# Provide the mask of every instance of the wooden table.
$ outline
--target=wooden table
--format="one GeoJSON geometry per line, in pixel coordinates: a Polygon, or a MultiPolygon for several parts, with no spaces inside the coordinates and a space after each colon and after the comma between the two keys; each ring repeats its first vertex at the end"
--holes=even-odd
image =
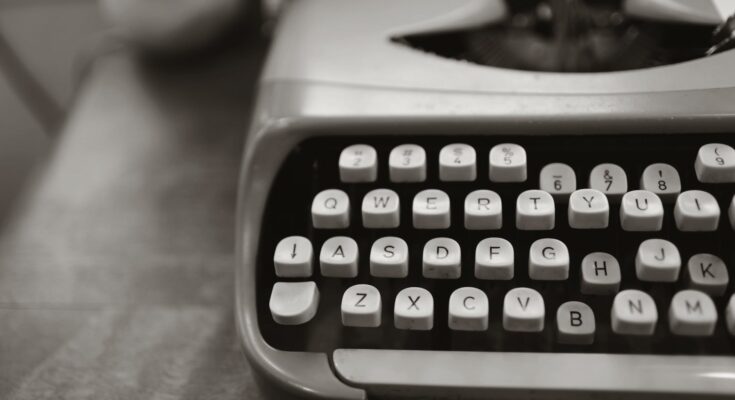
{"type": "Polygon", "coordinates": [[[234,217],[238,169],[256,80],[264,45],[259,42],[241,43],[191,60],[165,63],[144,63],[124,51],[100,58],[86,79],[49,163],[39,170],[34,183],[19,204],[12,219],[0,235],[0,399],[210,399],[283,398],[258,384],[241,352],[234,323],[234,217]]]}

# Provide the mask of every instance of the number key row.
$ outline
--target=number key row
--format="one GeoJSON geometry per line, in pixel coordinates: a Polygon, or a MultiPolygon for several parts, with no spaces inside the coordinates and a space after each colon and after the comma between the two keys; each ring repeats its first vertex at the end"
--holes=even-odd
{"type": "MultiPolygon", "coordinates": [[[[697,154],[694,167],[698,181],[706,183],[735,182],[735,149],[728,145],[716,143],[702,145],[697,154]]],[[[489,179],[494,182],[524,182],[527,178],[527,153],[521,145],[510,143],[495,145],[489,152],[489,179]]],[[[343,149],[338,160],[341,181],[350,183],[377,181],[378,157],[375,148],[366,144],[355,144],[343,149]]],[[[474,181],[477,176],[477,157],[475,149],[468,144],[456,143],[444,146],[439,153],[439,179],[443,181],[474,181]]],[[[389,174],[392,182],[422,182],[426,180],[427,155],[423,147],[416,144],[402,144],[392,149],[389,156],[389,174]]],[[[646,168],[641,178],[641,187],[663,196],[674,196],[680,192],[681,184],[677,171],[668,164],[656,163],[646,168]]],[[[624,171],[618,165],[605,163],[594,168],[590,175],[590,186],[612,196],[620,196],[627,191],[627,178],[624,171]]],[[[573,170],[565,164],[553,163],[543,168],[540,176],[541,188],[553,194],[568,194],[576,189],[576,178],[573,170]]]]}

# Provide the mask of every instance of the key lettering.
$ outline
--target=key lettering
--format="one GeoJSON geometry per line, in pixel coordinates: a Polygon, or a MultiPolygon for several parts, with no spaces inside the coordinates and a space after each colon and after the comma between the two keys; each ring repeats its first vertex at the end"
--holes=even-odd
{"type": "Polygon", "coordinates": [[[447,248],[443,246],[437,246],[436,249],[436,258],[439,259],[443,259],[447,257],[448,257],[449,253],[448,248],[447,248]]]}
{"type": "Polygon", "coordinates": [[[337,206],[338,202],[336,198],[331,197],[326,199],[325,198],[324,206],[325,208],[330,209],[335,209],[337,206]]]}
{"type": "Polygon", "coordinates": [[[703,314],[703,312],[700,301],[698,299],[693,307],[690,303],[689,300],[685,300],[686,310],[687,308],[687,313],[690,314],[695,311],[699,313],[699,314],[703,314]]]}
{"type": "Polygon", "coordinates": [[[546,247],[542,249],[542,256],[547,259],[555,259],[556,255],[556,254],[553,247],[546,247]]]}
{"type": "Polygon", "coordinates": [[[417,296],[416,299],[413,299],[409,294],[408,298],[411,304],[409,305],[408,310],[415,308],[416,310],[420,310],[418,306],[418,301],[420,300],[420,296],[417,296]]]}
{"type": "Polygon", "coordinates": [[[522,309],[523,310],[525,311],[529,303],[530,299],[530,297],[526,297],[525,300],[525,302],[522,302],[520,297],[517,297],[517,300],[522,309]]]}
{"type": "Polygon", "coordinates": [[[701,211],[701,208],[699,202],[697,198],[695,198],[695,204],[697,208],[698,211],[701,211]]]}
{"type": "Polygon", "coordinates": [[[384,197],[380,196],[380,197],[375,196],[374,199],[374,208],[380,208],[378,207],[386,208],[391,197],[389,196],[384,197]]]}
{"type": "Polygon", "coordinates": [[[437,199],[437,197],[427,197],[426,200],[426,209],[431,210],[437,209],[436,203],[437,199]]]}
{"type": "Polygon", "coordinates": [[[500,253],[498,250],[501,248],[498,246],[490,246],[489,249],[489,259],[491,259],[492,261],[493,255],[499,255],[500,253]]]}
{"type": "Polygon", "coordinates": [[[659,261],[663,261],[665,258],[665,253],[664,248],[660,248],[660,257],[658,254],[654,256],[655,259],[659,261]]]}
{"type": "Polygon", "coordinates": [[[484,207],[487,210],[489,210],[490,199],[488,198],[478,198],[477,201],[477,209],[479,210],[484,207]]]}
{"type": "Polygon", "coordinates": [[[534,210],[538,210],[537,201],[540,200],[540,197],[531,197],[530,200],[532,200],[534,205],[534,210]]]}
{"type": "Polygon", "coordinates": [[[291,254],[291,257],[292,259],[296,257],[297,254],[296,251],[297,244],[295,243],[294,242],[291,254]]]}
{"type": "Polygon", "coordinates": [[[628,300],[629,308],[631,315],[635,312],[642,314],[643,312],[642,303],[643,302],[639,299],[638,298],[634,304],[633,300],[628,300]]]}
{"type": "Polygon", "coordinates": [[[644,211],[648,209],[648,199],[646,198],[643,199],[643,205],[645,206],[641,206],[641,205],[638,198],[636,198],[635,201],[636,206],[639,210],[644,211]]]}
{"type": "Polygon", "coordinates": [[[468,296],[464,298],[463,303],[464,308],[468,310],[474,310],[476,307],[473,305],[468,305],[468,301],[472,300],[474,303],[475,297],[471,296],[468,296]]]}
{"type": "Polygon", "coordinates": [[[343,249],[341,245],[337,245],[339,246],[337,247],[332,255],[332,258],[339,256],[343,258],[345,258],[345,255],[343,249]]]}
{"type": "Polygon", "coordinates": [[[582,199],[588,204],[588,208],[592,208],[592,207],[591,203],[594,198],[594,196],[593,196],[588,199],[586,197],[582,196],[582,199]]]}
{"type": "Polygon", "coordinates": [[[388,245],[384,247],[384,258],[392,258],[395,254],[395,246],[391,245],[388,245]]]}
{"type": "Polygon", "coordinates": [[[599,271],[602,271],[606,277],[608,274],[606,261],[602,260],[602,264],[601,268],[598,264],[598,261],[595,260],[593,263],[594,267],[594,271],[596,276],[600,276],[599,271]]]}
{"type": "Polygon", "coordinates": [[[715,278],[715,276],[710,270],[711,266],[712,268],[712,263],[709,263],[705,268],[704,263],[700,263],[700,267],[701,273],[703,278],[708,277],[715,278]]]}
{"type": "Polygon", "coordinates": [[[562,176],[560,175],[554,175],[551,177],[555,179],[553,183],[554,189],[558,191],[560,191],[562,188],[562,184],[561,180],[562,176]]]}
{"type": "Polygon", "coordinates": [[[367,293],[356,293],[357,296],[361,296],[355,304],[355,307],[365,307],[366,305],[361,303],[365,300],[366,296],[367,298],[367,293]]]}
{"type": "Polygon", "coordinates": [[[571,326],[576,327],[581,326],[582,324],[582,314],[578,311],[570,311],[570,322],[571,326]]]}

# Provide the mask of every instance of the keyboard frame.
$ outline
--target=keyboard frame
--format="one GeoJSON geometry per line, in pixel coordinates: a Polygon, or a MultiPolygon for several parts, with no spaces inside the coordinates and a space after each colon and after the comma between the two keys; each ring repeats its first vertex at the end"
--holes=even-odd
{"type": "MultiPolygon", "coordinates": [[[[535,117],[537,123],[516,125],[490,116],[481,117],[473,116],[409,116],[378,118],[370,116],[356,116],[349,118],[323,118],[317,115],[302,115],[297,118],[266,117],[264,126],[256,124],[246,147],[240,191],[238,226],[237,307],[238,324],[246,354],[256,369],[290,392],[313,395],[322,398],[363,398],[368,394],[420,393],[430,388],[432,393],[453,395],[458,387],[464,387],[469,397],[496,394],[522,397],[530,393],[539,393],[553,397],[559,394],[580,396],[625,394],[635,397],[666,396],[678,394],[724,396],[735,392],[735,358],[718,356],[668,356],[601,354],[583,354],[587,368],[550,384],[548,380],[528,381],[521,385],[501,385],[494,381],[427,379],[432,374],[420,374],[423,379],[405,375],[404,372],[425,364],[425,353],[448,358],[460,370],[477,356],[464,357],[459,352],[411,352],[403,350],[338,350],[334,354],[284,351],[278,350],[267,343],[259,330],[255,283],[261,223],[269,190],[281,165],[293,147],[304,140],[317,136],[361,136],[376,132],[388,135],[440,135],[460,131],[468,135],[492,135],[492,131],[505,134],[548,135],[550,129],[559,134],[589,134],[588,128],[600,124],[594,134],[614,134],[634,129],[654,134],[658,128],[668,134],[682,133],[692,130],[706,131],[727,130],[725,119],[714,119],[705,124],[700,121],[682,119],[657,125],[647,118],[637,117],[624,122],[608,118],[597,121],[553,116],[535,117]],[[385,356],[396,360],[387,371],[393,371],[394,381],[382,381],[378,377],[354,373],[356,365],[364,365],[365,359],[375,356],[376,367],[385,356]],[[647,378],[633,381],[624,378],[633,366],[647,378]],[[611,376],[605,379],[593,378],[595,367],[610,371],[611,376]],[[670,376],[677,376],[677,382],[686,383],[685,387],[670,385],[670,376]]],[[[543,376],[548,372],[542,363],[523,363],[529,354],[554,360],[557,365],[575,365],[580,354],[518,353],[479,353],[499,362],[523,365],[532,376],[543,376]]],[[[286,90],[280,94],[292,93],[291,84],[270,90],[286,90]]],[[[494,370],[491,363],[486,367],[488,374],[494,370]]],[[[346,88],[327,87],[327,91],[346,88]]],[[[356,371],[371,371],[376,369],[364,368],[356,371]]],[[[632,185],[636,178],[629,176],[632,185]]],[[[260,268],[273,268],[270,264],[260,268]]]]}
{"type": "Polygon", "coordinates": [[[238,199],[236,273],[236,319],[243,350],[254,369],[283,391],[310,398],[363,399],[373,395],[481,398],[639,398],[730,398],[735,391],[735,358],[716,356],[671,356],[584,354],[585,368],[568,369],[579,362],[580,354],[474,353],[399,350],[337,351],[332,354],[276,350],[265,341],[259,327],[256,303],[256,274],[261,225],[268,193],[281,164],[295,145],[314,136],[417,135],[549,135],[562,134],[601,135],[633,132],[659,134],[702,132],[735,133],[735,74],[731,74],[735,50],[677,65],[617,73],[589,74],[543,74],[473,66],[402,48],[389,41],[391,36],[487,23],[503,15],[498,1],[472,0],[375,0],[368,2],[346,2],[338,0],[314,0],[290,4],[281,15],[272,48],[261,79],[258,102],[246,142],[238,199]],[[534,379],[508,380],[513,375],[494,375],[505,365],[514,365],[508,371],[534,379]],[[433,370],[427,360],[444,359],[453,367],[433,370]],[[609,372],[606,376],[595,373],[595,366],[609,372]],[[382,367],[384,375],[369,375],[382,367]]]}

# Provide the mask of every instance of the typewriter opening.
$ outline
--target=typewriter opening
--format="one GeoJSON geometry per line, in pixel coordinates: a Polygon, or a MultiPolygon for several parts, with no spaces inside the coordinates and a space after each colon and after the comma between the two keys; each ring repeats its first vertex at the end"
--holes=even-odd
{"type": "Polygon", "coordinates": [[[720,28],[710,25],[653,21],[629,15],[622,11],[622,0],[515,0],[506,2],[509,11],[507,17],[500,22],[478,28],[438,33],[417,33],[392,39],[396,43],[447,58],[507,69],[554,72],[605,72],[640,69],[677,63],[704,57],[716,50],[721,51],[730,47],[719,42],[724,30],[728,32],[726,41],[732,40],[732,21],[720,28]]]}

